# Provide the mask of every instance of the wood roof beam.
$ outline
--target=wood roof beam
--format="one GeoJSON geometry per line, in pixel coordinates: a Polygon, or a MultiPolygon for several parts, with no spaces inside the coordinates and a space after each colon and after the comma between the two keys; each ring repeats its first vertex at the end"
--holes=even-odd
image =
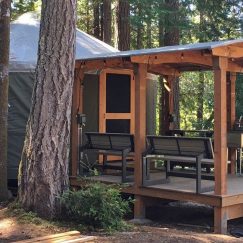
{"type": "Polygon", "coordinates": [[[200,51],[184,51],[186,52],[180,51],[181,52],[176,51],[178,52],[165,53],[161,53],[148,55],[136,56],[132,56],[130,60],[134,63],[146,63],[150,65],[163,64],[176,64],[191,63],[191,64],[207,66],[212,67],[212,56],[210,53],[204,54],[204,52],[200,51]]]}
{"type": "Polygon", "coordinates": [[[133,67],[133,65],[129,62],[125,60],[125,61],[121,58],[115,58],[115,59],[97,60],[80,61],[76,61],[76,63],[75,67],[79,69],[79,68],[84,70],[85,72],[94,70],[108,68],[112,68],[116,67],[132,69],[133,67]]]}
{"type": "Polygon", "coordinates": [[[150,65],[148,68],[148,72],[159,75],[165,75],[180,76],[180,72],[177,69],[169,67],[165,65],[162,66],[158,65],[150,65]]]}
{"type": "Polygon", "coordinates": [[[243,47],[235,46],[220,46],[222,47],[217,47],[212,49],[212,53],[214,56],[218,56],[230,58],[239,58],[243,57],[243,47]]]}
{"type": "Polygon", "coordinates": [[[227,71],[232,72],[234,72],[243,73],[243,66],[240,65],[230,60],[228,60],[228,62],[227,71]]]}

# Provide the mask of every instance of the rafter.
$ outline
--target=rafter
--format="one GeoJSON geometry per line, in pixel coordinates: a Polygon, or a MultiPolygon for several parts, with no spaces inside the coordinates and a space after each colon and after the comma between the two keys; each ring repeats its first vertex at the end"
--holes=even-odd
{"type": "Polygon", "coordinates": [[[80,61],[76,61],[76,68],[80,68],[84,70],[85,72],[94,70],[108,68],[112,68],[116,67],[119,68],[123,68],[132,69],[133,67],[133,65],[129,62],[125,61],[121,58],[113,58],[115,59],[97,60],[80,61]]]}
{"type": "Polygon", "coordinates": [[[239,58],[243,57],[243,47],[237,46],[220,46],[222,47],[217,47],[212,49],[212,52],[214,56],[218,56],[230,58],[239,58]]]}
{"type": "Polygon", "coordinates": [[[150,72],[154,74],[163,75],[169,75],[176,76],[180,76],[180,72],[177,69],[169,67],[165,65],[149,65],[148,70],[148,72],[150,72]]]}
{"type": "Polygon", "coordinates": [[[151,65],[152,64],[170,64],[174,63],[175,64],[192,63],[196,65],[211,66],[212,66],[212,56],[209,54],[205,55],[200,51],[179,51],[181,52],[161,53],[148,55],[136,56],[132,56],[130,60],[134,63],[146,63],[151,65]]]}

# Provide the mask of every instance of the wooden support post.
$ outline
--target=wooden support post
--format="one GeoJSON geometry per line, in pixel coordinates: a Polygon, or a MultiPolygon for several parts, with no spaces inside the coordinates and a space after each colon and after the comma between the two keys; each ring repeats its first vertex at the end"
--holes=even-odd
{"type": "Polygon", "coordinates": [[[228,62],[226,58],[218,57],[214,57],[214,62],[213,66],[214,70],[214,154],[215,152],[214,161],[215,185],[215,195],[222,195],[227,193],[227,126],[226,121],[227,117],[226,112],[226,70],[228,62]]]}
{"type": "Polygon", "coordinates": [[[227,232],[227,221],[228,219],[227,212],[226,208],[216,207],[214,209],[214,232],[220,234],[226,234],[227,232]]]}
{"type": "MultiPolygon", "coordinates": [[[[145,150],[146,146],[146,89],[147,81],[146,83],[147,71],[147,64],[136,64],[134,69],[135,79],[135,155],[134,178],[135,176],[134,185],[136,189],[142,186],[142,154],[145,150]]],[[[135,197],[134,214],[135,218],[141,218],[145,216],[145,207],[143,198],[139,196],[135,197]]]]}
{"type": "Polygon", "coordinates": [[[72,107],[71,124],[71,176],[77,176],[79,159],[78,152],[79,152],[78,145],[78,130],[77,117],[77,113],[79,113],[83,111],[83,88],[82,81],[84,77],[84,72],[81,70],[75,69],[75,77],[73,87],[72,107]]]}
{"type": "Polygon", "coordinates": [[[134,209],[134,218],[137,219],[144,219],[145,217],[145,199],[141,196],[137,195],[135,196],[134,209]]]}
{"type": "MultiPolygon", "coordinates": [[[[232,73],[228,73],[227,78],[227,130],[229,131],[233,129],[233,126],[235,122],[236,116],[235,104],[236,100],[235,95],[235,87],[236,77],[236,73],[230,72],[232,73]]],[[[230,172],[231,174],[235,174],[236,172],[236,149],[234,148],[229,148],[228,153],[228,157],[231,162],[230,167],[230,172]]]]}

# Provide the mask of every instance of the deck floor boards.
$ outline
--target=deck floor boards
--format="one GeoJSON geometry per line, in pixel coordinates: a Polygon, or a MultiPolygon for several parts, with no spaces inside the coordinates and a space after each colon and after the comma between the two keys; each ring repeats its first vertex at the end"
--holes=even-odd
{"type": "MultiPolygon", "coordinates": [[[[196,184],[196,180],[194,179],[189,178],[175,177],[171,176],[170,178],[170,182],[151,186],[148,186],[148,188],[155,188],[159,189],[172,190],[186,192],[195,192],[196,184]]],[[[237,175],[229,175],[227,176],[227,180],[228,190],[227,195],[236,195],[243,194],[243,176],[237,175]]],[[[121,183],[121,178],[119,174],[110,175],[108,174],[103,174],[105,175],[101,175],[89,177],[86,178],[103,182],[110,183],[117,183],[117,184],[121,183]]],[[[158,179],[165,178],[165,173],[163,172],[158,172],[156,173],[151,173],[151,179],[158,179]]],[[[206,180],[202,180],[202,188],[214,186],[214,181],[206,180]]],[[[204,194],[208,194],[210,195],[214,194],[214,190],[209,192],[205,192],[204,194]]],[[[130,184],[134,184],[132,183],[127,183],[130,184]]],[[[132,177],[134,176],[129,176],[132,177]]]]}

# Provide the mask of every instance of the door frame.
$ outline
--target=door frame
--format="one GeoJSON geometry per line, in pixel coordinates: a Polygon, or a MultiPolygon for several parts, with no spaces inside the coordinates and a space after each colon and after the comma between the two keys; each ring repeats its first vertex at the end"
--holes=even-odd
{"type": "Polygon", "coordinates": [[[130,133],[134,135],[135,127],[135,79],[133,71],[128,69],[118,69],[106,68],[108,69],[103,69],[100,74],[99,85],[99,132],[106,132],[106,119],[130,119],[130,133]],[[106,75],[108,74],[119,74],[123,75],[123,74],[132,76],[131,77],[130,82],[131,82],[130,95],[130,113],[106,113],[106,75]]]}

